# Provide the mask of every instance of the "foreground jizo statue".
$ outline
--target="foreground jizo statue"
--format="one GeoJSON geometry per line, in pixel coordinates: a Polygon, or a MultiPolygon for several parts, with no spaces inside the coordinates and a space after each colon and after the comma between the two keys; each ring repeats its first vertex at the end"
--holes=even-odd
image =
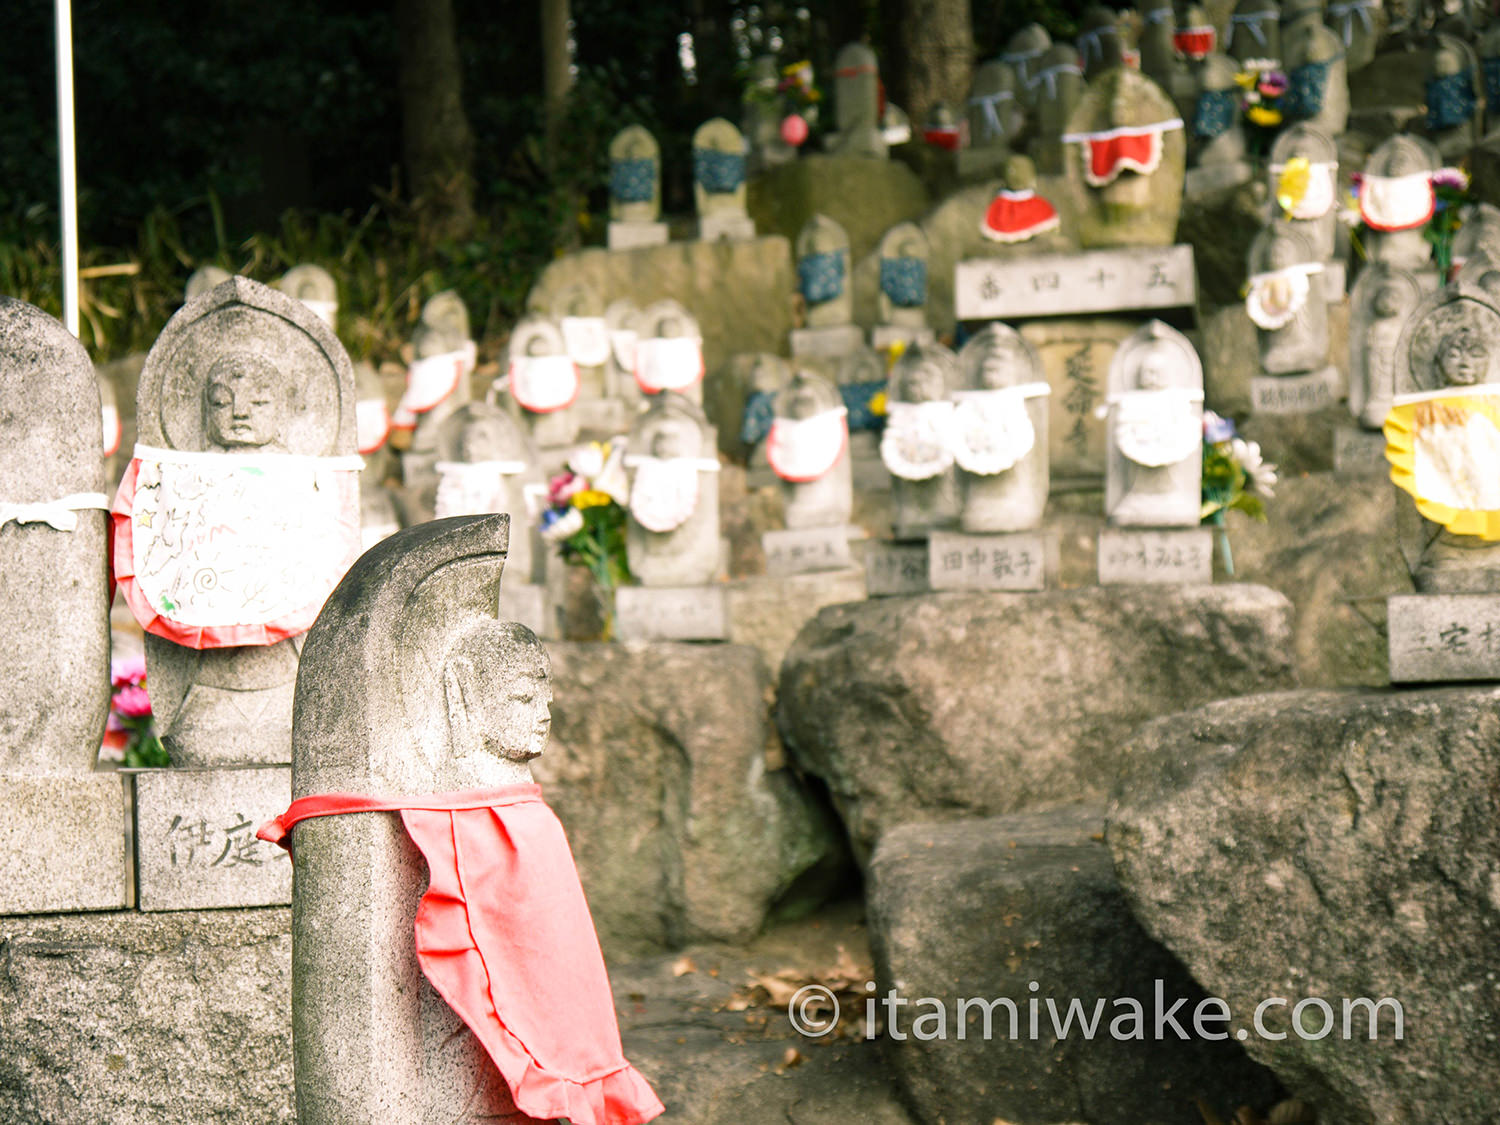
{"type": "Polygon", "coordinates": [[[544,751],[549,734],[550,670],[546,653],[529,629],[495,617],[507,544],[506,516],[444,519],[408,529],[368,551],[334,592],[309,637],[298,683],[292,806],[260,835],[293,848],[293,1022],[297,1117],[301,1124],[568,1121],[581,1125],[633,1125],[661,1114],[661,1102],[623,1056],[604,962],[563,830],[532,781],[528,762],[544,751]]]}
{"type": "Polygon", "coordinates": [[[1394,353],[1395,402],[1384,423],[1392,480],[1412,498],[1413,504],[1398,496],[1397,515],[1398,540],[1419,591],[1426,593],[1500,593],[1500,398],[1500,276],[1486,274],[1477,286],[1460,282],[1426,295],[1408,318],[1394,353]]]}
{"type": "Polygon", "coordinates": [[[120,589],[145,634],[148,673],[156,722],[176,766],[289,761],[291,708],[300,641],[325,599],[358,554],[361,546],[354,374],[347,354],[321,319],[297,300],[248,279],[233,278],[185,305],[168,323],[147,357],[137,392],[138,443],[113,507],[115,572],[120,589]]]}
{"type": "Polygon", "coordinates": [[[1106,515],[1113,526],[1194,527],[1199,524],[1201,501],[1203,383],[1201,361],[1185,336],[1163,323],[1153,319],[1121,344],[1110,366],[1108,381],[1108,449],[1106,469],[1106,515]]]}

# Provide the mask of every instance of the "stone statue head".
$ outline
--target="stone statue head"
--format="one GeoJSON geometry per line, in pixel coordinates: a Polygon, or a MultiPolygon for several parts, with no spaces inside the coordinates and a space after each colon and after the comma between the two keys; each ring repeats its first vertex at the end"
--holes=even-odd
{"type": "Polygon", "coordinates": [[[520,459],[523,451],[517,447],[513,425],[508,424],[508,420],[497,415],[472,417],[462,428],[458,441],[459,460],[466,463],[476,463],[520,459]]]}
{"type": "Polygon", "coordinates": [[[293,405],[292,387],[270,360],[253,352],[234,351],[219,357],[210,366],[203,394],[203,424],[205,437],[211,448],[224,451],[271,448],[284,449],[287,421],[293,405]]]}
{"type": "Polygon", "coordinates": [[[1198,390],[1202,388],[1202,367],[1198,355],[1186,337],[1161,321],[1154,320],[1143,326],[1121,343],[1111,364],[1109,375],[1109,391],[1115,394],[1138,390],[1159,390],[1171,388],[1198,390]]]}
{"type": "Polygon", "coordinates": [[[893,397],[898,402],[915,403],[942,401],[948,397],[949,385],[948,358],[951,353],[932,347],[924,348],[915,346],[906,350],[891,374],[893,397]]]}
{"type": "Polygon", "coordinates": [[[1451,386],[1471,386],[1485,381],[1490,367],[1491,343],[1470,325],[1461,325],[1440,340],[1435,360],[1439,375],[1445,384],[1451,386]]]}
{"type": "Polygon", "coordinates": [[[1395,393],[1401,394],[1500,382],[1500,349],[1495,348],[1500,336],[1500,297],[1484,286],[1461,281],[1425,295],[1407,320],[1395,349],[1395,393]]]}
{"type": "Polygon", "coordinates": [[[775,399],[774,408],[776,415],[797,420],[804,420],[842,406],[842,398],[836,386],[830,380],[806,370],[798,370],[787,385],[775,399]]]}
{"type": "Polygon", "coordinates": [[[533,632],[517,623],[482,617],[460,633],[442,660],[441,675],[448,719],[450,746],[455,759],[485,756],[525,763],[544,752],[550,733],[551,673],[549,656],[533,632]]]}

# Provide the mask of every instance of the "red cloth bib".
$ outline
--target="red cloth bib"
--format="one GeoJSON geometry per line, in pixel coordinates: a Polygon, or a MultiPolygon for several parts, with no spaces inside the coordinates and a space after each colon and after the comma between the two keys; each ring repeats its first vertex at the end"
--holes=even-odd
{"type": "Polygon", "coordinates": [[[1066,134],[1062,139],[1065,143],[1079,143],[1086,146],[1087,158],[1084,173],[1086,182],[1093,187],[1103,187],[1114,181],[1123,171],[1128,170],[1150,175],[1159,166],[1162,154],[1163,133],[1183,126],[1180,118],[1138,128],[1122,127],[1095,133],[1066,134]]]}
{"type": "Polygon", "coordinates": [[[647,1082],[624,1058],[604,961],[563,828],[533,783],[488,790],[391,798],[339,793],[299,798],[287,811],[260,828],[257,837],[291,850],[291,829],[304,818],[358,812],[399,812],[407,831],[428,862],[430,883],[415,916],[415,946],[418,962],[429,982],[479,1039],[504,1078],[519,1111],[540,1123],[564,1117],[575,1125],[639,1125],[665,1111],[647,1082]]]}
{"type": "Polygon", "coordinates": [[[1194,26],[1173,32],[1173,43],[1175,51],[1188,59],[1201,60],[1214,50],[1216,43],[1216,30],[1211,26],[1194,26]]]}
{"type": "Polygon", "coordinates": [[[1050,202],[1033,191],[1015,191],[1001,190],[991,201],[981,222],[981,232],[989,239],[1004,243],[1020,242],[1059,227],[1059,217],[1050,202]]]}
{"type": "Polygon", "coordinates": [[[930,126],[923,129],[923,139],[926,144],[949,151],[958,151],[962,146],[962,135],[959,126],[930,126]]]}

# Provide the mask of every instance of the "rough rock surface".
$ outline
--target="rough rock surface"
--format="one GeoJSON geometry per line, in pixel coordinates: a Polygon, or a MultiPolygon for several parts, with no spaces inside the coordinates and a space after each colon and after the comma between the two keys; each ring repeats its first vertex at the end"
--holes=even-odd
{"type": "Polygon", "coordinates": [[[0,1120],[55,1125],[83,1122],[193,1122],[209,1125],[292,1123],[290,984],[290,918],[286,908],[158,914],[119,913],[0,918],[0,1120]]]}
{"type": "Polygon", "coordinates": [[[1086,589],[1029,594],[938,594],[825,608],[799,635],[782,667],[777,721],[795,762],[826,781],[860,857],[867,857],[881,831],[900,823],[1008,813],[1102,797],[1116,780],[1118,744],[1145,720],[1226,696],[1293,686],[1291,603],[1264,586],[1236,585],[1207,587],[1086,589]]]}
{"type": "Polygon", "coordinates": [[[1167,1023],[1156,1041],[1157,1015],[1184,999],[1172,1018],[1193,1037],[1192,1014],[1204,997],[1185,970],[1132,919],[1102,840],[1103,804],[942,824],[908,824],[885,833],[870,866],[870,923],[880,997],[894,989],[908,1004],[893,1015],[886,1004],[886,1034],[906,1038],[892,1043],[891,1056],[910,1102],[925,1122],[1088,1122],[1092,1125],[1202,1125],[1192,1099],[1264,1108],[1275,1097],[1276,1082],[1233,1041],[1182,1040],[1167,1023]],[[1013,1035],[1008,1006],[995,1006],[986,1039],[983,1009],[968,1005],[959,1013],[959,999],[1008,1000],[1018,1013],[1013,1035]],[[1089,1038],[1078,1021],[1057,1033],[1075,998],[1096,1032],[1089,1038]],[[941,1001],[945,1035],[937,1038],[936,1008],[920,998],[941,1001]],[[1032,1002],[1038,1003],[1037,1035],[1028,1028],[1032,1002]],[[1143,1018],[1135,1025],[1126,997],[1136,1000],[1143,1018]],[[1108,1030],[1119,1019],[1119,1039],[1108,1030]]]}
{"type": "MultiPolygon", "coordinates": [[[[1310,1042],[1293,1033],[1276,1043],[1249,1034],[1245,1048],[1318,1111],[1320,1125],[1413,1122],[1472,1125],[1495,1120],[1496,1074],[1500,1072],[1500,981],[1495,966],[1500,926],[1500,687],[1386,692],[1301,692],[1223,701],[1146,727],[1123,751],[1129,768],[1109,813],[1108,841],[1133,912],[1147,930],[1178,956],[1206,989],[1229,1002],[1241,1029],[1264,998],[1285,997],[1290,1003],[1267,1010],[1263,1023],[1273,1033],[1291,1030],[1291,1003],[1321,997],[1338,1020],[1329,1037],[1310,1042]],[[1354,1009],[1350,1038],[1343,1033],[1344,1001],[1395,998],[1404,1010],[1403,1040],[1396,1042],[1390,1008],[1381,1014],[1378,1040],[1369,1041],[1369,1012],[1354,1009]]],[[[1302,1027],[1315,1033],[1326,1017],[1315,1007],[1304,1012],[1302,1027]]]]}
{"type": "Polygon", "coordinates": [[[532,763],[534,774],[566,828],[605,952],[611,956],[674,948],[695,940],[742,940],[755,935],[773,913],[808,909],[842,880],[847,856],[837,822],[790,770],[767,767],[768,745],[778,761],[769,714],[769,678],[757,649],[738,645],[550,643],[554,678],[553,727],[548,751],[532,763]]]}

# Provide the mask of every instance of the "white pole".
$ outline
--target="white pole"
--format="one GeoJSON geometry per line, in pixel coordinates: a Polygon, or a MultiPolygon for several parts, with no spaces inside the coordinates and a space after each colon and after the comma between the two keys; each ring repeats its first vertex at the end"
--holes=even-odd
{"type": "Polygon", "coordinates": [[[71,0],[55,0],[58,142],[63,265],[62,272],[64,324],[75,337],[79,335],[79,300],[76,172],[75,155],[71,26],[71,0]]]}

